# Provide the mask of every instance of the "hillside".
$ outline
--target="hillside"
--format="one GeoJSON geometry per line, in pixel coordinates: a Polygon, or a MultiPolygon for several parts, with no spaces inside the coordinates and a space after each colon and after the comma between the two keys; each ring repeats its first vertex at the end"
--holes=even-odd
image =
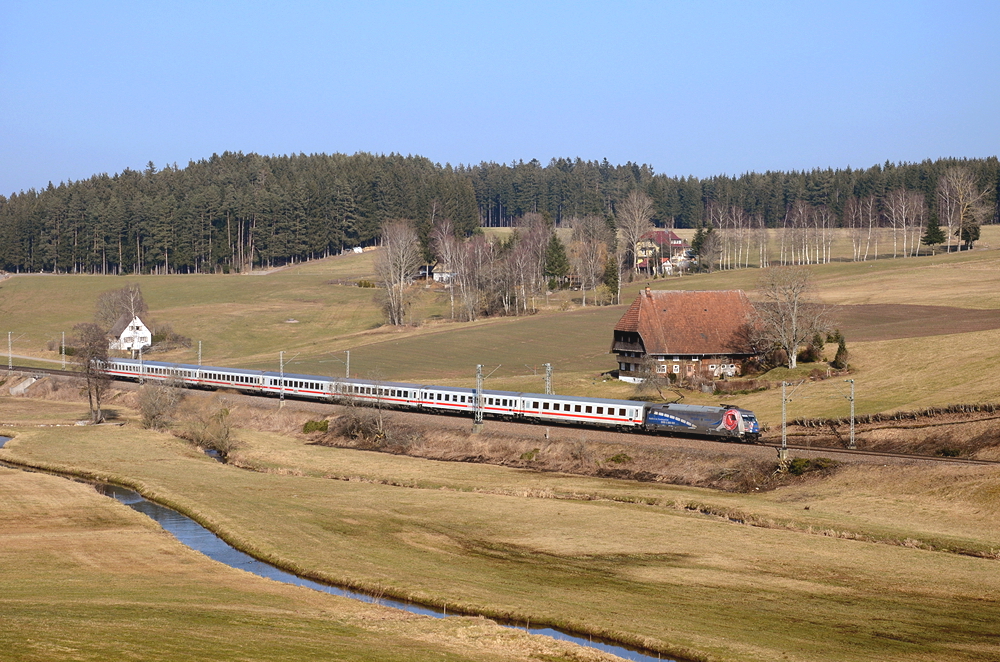
{"type": "MultiPolygon", "coordinates": [[[[205,364],[277,369],[279,351],[285,352],[286,370],[325,375],[343,375],[347,349],[353,374],[392,380],[472,385],[477,363],[494,372],[486,384],[497,389],[542,390],[542,363],[552,363],[558,392],[628,397],[632,387],[601,376],[616,366],[609,350],[610,332],[625,306],[579,307],[579,292],[560,291],[539,302],[539,312],[533,316],[484,319],[473,323],[450,322],[447,292],[439,287],[421,289],[411,315],[420,324],[400,329],[384,327],[371,290],[349,284],[372,275],[371,252],[310,261],[262,275],[79,276],[23,275],[0,281],[0,313],[12,335],[15,354],[57,359],[59,334],[90,318],[98,293],[131,282],[140,283],[155,324],[166,324],[193,341],[192,347],[149,358],[195,363],[200,339],[205,364]]],[[[987,226],[979,249],[965,253],[862,263],[839,261],[813,267],[817,298],[835,307],[835,318],[849,343],[859,413],[956,403],[1000,400],[1000,381],[995,377],[1000,359],[1000,250],[1000,226],[987,226]]],[[[840,416],[848,412],[841,378],[804,385],[790,409],[790,416],[840,416]]],[[[752,290],[759,270],[748,269],[649,281],[652,288],[752,290]]],[[[775,390],[725,398],[757,411],[764,420],[774,423],[780,412],[780,397],[775,390]]],[[[622,300],[629,303],[646,280],[623,287],[622,300]]],[[[687,402],[716,402],[715,396],[684,392],[687,402]]],[[[776,370],[771,379],[800,379],[816,366],[790,376],[776,370]]]]}

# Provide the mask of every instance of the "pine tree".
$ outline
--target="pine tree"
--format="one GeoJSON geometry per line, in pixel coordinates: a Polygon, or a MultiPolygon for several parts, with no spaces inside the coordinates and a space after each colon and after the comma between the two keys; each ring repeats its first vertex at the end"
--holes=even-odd
{"type": "Polygon", "coordinates": [[[932,247],[932,254],[936,252],[935,246],[945,242],[947,238],[944,232],[940,227],[936,218],[932,216],[927,223],[925,234],[921,237],[921,244],[932,247]]]}

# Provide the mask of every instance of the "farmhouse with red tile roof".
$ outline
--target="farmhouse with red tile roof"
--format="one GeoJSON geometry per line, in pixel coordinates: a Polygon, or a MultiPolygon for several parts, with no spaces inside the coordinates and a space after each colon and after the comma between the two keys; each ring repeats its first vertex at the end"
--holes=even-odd
{"type": "Polygon", "coordinates": [[[618,356],[620,380],[635,382],[643,380],[641,367],[642,359],[648,356],[655,361],[657,373],[675,375],[679,378],[703,377],[712,379],[724,376],[734,376],[741,373],[744,362],[755,354],[747,338],[746,327],[752,305],[742,291],[690,291],[668,290],[654,291],[647,287],[639,294],[614,328],[614,338],[611,351],[618,356]]]}

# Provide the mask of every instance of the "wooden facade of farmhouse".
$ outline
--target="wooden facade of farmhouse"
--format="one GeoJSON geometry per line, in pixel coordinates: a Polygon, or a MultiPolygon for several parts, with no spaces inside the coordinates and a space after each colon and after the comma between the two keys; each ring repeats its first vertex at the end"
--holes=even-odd
{"type": "Polygon", "coordinates": [[[644,380],[644,361],[651,360],[656,373],[674,375],[679,379],[688,379],[696,376],[711,379],[741,375],[745,361],[755,355],[747,335],[747,322],[753,306],[742,291],[654,291],[647,287],[636,298],[615,327],[611,352],[617,355],[620,380],[635,382],[644,380]]]}

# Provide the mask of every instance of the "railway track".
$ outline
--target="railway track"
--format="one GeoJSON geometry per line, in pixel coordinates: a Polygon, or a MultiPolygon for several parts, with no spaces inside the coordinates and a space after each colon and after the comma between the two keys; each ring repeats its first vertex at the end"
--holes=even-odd
{"type": "MultiPolygon", "coordinates": [[[[898,453],[829,447],[794,445],[789,444],[785,447],[790,450],[816,453],[858,456],[902,460],[928,461],[932,462],[987,465],[998,465],[1000,461],[994,460],[898,453]]],[[[29,374],[41,374],[58,376],[79,377],[79,372],[66,370],[15,365],[12,369],[17,372],[29,374]]],[[[777,452],[781,447],[781,443],[763,443],[744,445],[708,439],[704,440],[687,439],[687,441],[703,441],[707,443],[721,443],[733,448],[755,448],[766,447],[773,448],[777,452]]],[[[655,434],[645,434],[641,432],[618,432],[607,430],[606,435],[622,435],[631,440],[641,437],[651,442],[673,438],[655,434]]],[[[305,404],[322,406],[332,404],[288,397],[288,400],[294,402],[298,405],[305,404]]],[[[522,426],[531,429],[537,430],[539,424],[522,422],[504,422],[503,425],[522,426]]],[[[271,398],[240,393],[240,396],[256,400],[278,401],[271,398]]],[[[442,415],[429,412],[404,412],[409,415],[441,417],[442,415]]],[[[124,384],[136,385],[131,380],[114,380],[124,384]]],[[[457,417],[450,415],[443,415],[452,420],[457,417]]],[[[567,426],[552,426],[558,428],[567,426]]],[[[590,434],[595,430],[588,430],[590,434]]]]}
{"type": "MultiPolygon", "coordinates": [[[[897,453],[828,447],[792,445],[786,445],[787,449],[800,451],[817,452],[827,454],[841,454],[900,459],[929,461],[949,463],[997,465],[1000,461],[992,460],[982,460],[970,458],[935,456],[897,453]]],[[[781,449],[781,443],[761,443],[757,445],[770,447],[777,450],[781,449]]]]}

